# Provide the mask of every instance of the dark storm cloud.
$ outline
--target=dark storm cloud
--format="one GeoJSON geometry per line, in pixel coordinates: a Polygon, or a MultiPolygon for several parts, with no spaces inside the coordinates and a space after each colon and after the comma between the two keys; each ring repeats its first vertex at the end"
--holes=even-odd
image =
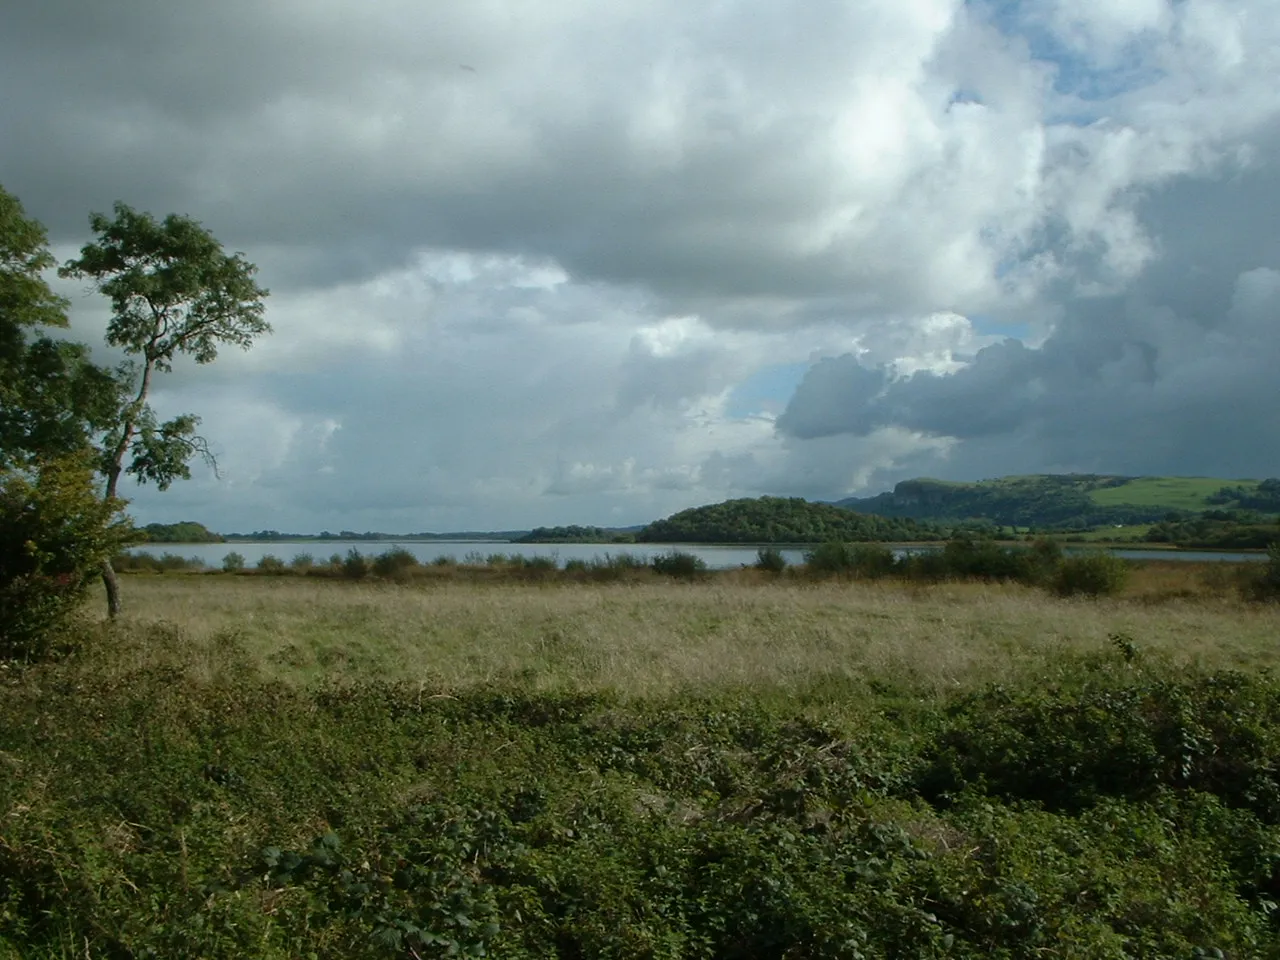
{"type": "Polygon", "coordinates": [[[971,363],[952,373],[921,372],[892,380],[847,356],[814,368],[779,421],[779,427],[795,437],[862,434],[891,425],[966,442],[954,450],[947,469],[959,474],[972,472],[978,463],[1008,463],[1013,470],[1067,469],[1219,475],[1273,475],[1280,471],[1280,425],[1268,412],[1280,397],[1274,373],[1280,360],[1280,224],[1275,163],[1269,160],[1226,182],[1186,182],[1151,195],[1143,204],[1143,217],[1161,253],[1123,295],[1080,298],[1061,304],[1053,335],[1036,348],[1011,339],[982,349],[971,363]],[[875,376],[886,377],[885,390],[868,399],[862,385],[875,376]]]}

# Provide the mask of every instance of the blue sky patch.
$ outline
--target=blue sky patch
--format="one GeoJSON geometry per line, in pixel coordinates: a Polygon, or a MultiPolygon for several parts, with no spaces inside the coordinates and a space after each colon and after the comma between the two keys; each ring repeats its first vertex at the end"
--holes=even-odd
{"type": "Polygon", "coordinates": [[[728,416],[739,419],[761,414],[775,415],[781,413],[811,366],[807,363],[768,366],[759,370],[734,388],[728,400],[726,412],[728,416]]]}

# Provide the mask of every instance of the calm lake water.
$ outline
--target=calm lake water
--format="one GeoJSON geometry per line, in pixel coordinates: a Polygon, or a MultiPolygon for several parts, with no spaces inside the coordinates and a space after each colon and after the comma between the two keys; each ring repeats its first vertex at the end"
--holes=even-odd
{"type": "MultiPolygon", "coordinates": [[[[298,554],[309,554],[318,562],[324,562],[335,553],[344,556],[352,548],[367,556],[373,556],[392,548],[404,548],[424,564],[440,557],[451,557],[460,562],[482,560],[492,554],[552,557],[560,566],[572,559],[591,560],[607,555],[629,554],[647,562],[654,556],[674,549],[697,555],[712,569],[730,569],[755,563],[757,547],[751,546],[640,544],[521,544],[486,541],[349,541],[328,540],[308,542],[248,542],[201,544],[142,544],[130,550],[135,553],[146,552],[157,556],[166,553],[197,559],[209,567],[220,567],[225,556],[234,551],[244,556],[247,566],[254,566],[264,555],[274,555],[287,563],[298,554]]],[[[1263,554],[1230,552],[1116,549],[1112,552],[1123,558],[1195,561],[1257,561],[1266,558],[1263,554]]],[[[785,549],[781,551],[791,565],[803,562],[804,549],[785,549]]],[[[899,554],[930,548],[899,548],[899,554]]]]}

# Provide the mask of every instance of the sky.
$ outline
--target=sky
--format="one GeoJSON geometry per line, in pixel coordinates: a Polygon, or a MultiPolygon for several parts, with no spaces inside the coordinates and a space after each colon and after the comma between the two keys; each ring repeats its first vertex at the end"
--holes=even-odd
{"type": "MultiPolygon", "coordinates": [[[[1280,6],[1272,0],[615,0],[231,0],[203,4],[148,0],[9,0],[0,54],[0,183],[45,225],[62,261],[89,240],[88,215],[122,201],[142,211],[189,214],[259,267],[273,333],[246,352],[228,348],[209,366],[182,362],[155,384],[160,414],[196,413],[220,463],[167,490],[125,489],[139,523],[197,520],[216,530],[453,531],[563,524],[632,525],[726,497],[871,495],[914,475],[971,480],[1013,473],[1078,472],[1268,477],[1280,471],[1280,6]]],[[[100,343],[108,305],[79,281],[60,281],[78,338],[100,343]]]]}

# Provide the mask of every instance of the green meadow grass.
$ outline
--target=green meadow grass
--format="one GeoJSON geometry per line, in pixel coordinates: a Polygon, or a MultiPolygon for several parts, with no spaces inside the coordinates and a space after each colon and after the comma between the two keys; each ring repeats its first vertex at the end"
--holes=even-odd
{"type": "Polygon", "coordinates": [[[72,652],[56,663],[0,669],[0,958],[586,958],[981,958],[1280,957],[1280,682],[1272,678],[1280,610],[1241,602],[1223,572],[1169,563],[1143,565],[1120,598],[1069,601],[1018,585],[809,582],[742,571],[689,582],[644,578],[607,583],[475,581],[445,576],[399,584],[298,577],[166,574],[123,578],[128,615],[117,624],[88,623],[72,652]]]}
{"type": "Polygon", "coordinates": [[[1225,485],[1256,486],[1257,482],[1248,480],[1230,481],[1211,478],[1157,477],[1147,477],[1131,481],[1121,486],[1096,489],[1090,492],[1091,498],[1101,506],[1154,506],[1177,510],[1199,511],[1211,508],[1207,498],[1225,485]]]}

